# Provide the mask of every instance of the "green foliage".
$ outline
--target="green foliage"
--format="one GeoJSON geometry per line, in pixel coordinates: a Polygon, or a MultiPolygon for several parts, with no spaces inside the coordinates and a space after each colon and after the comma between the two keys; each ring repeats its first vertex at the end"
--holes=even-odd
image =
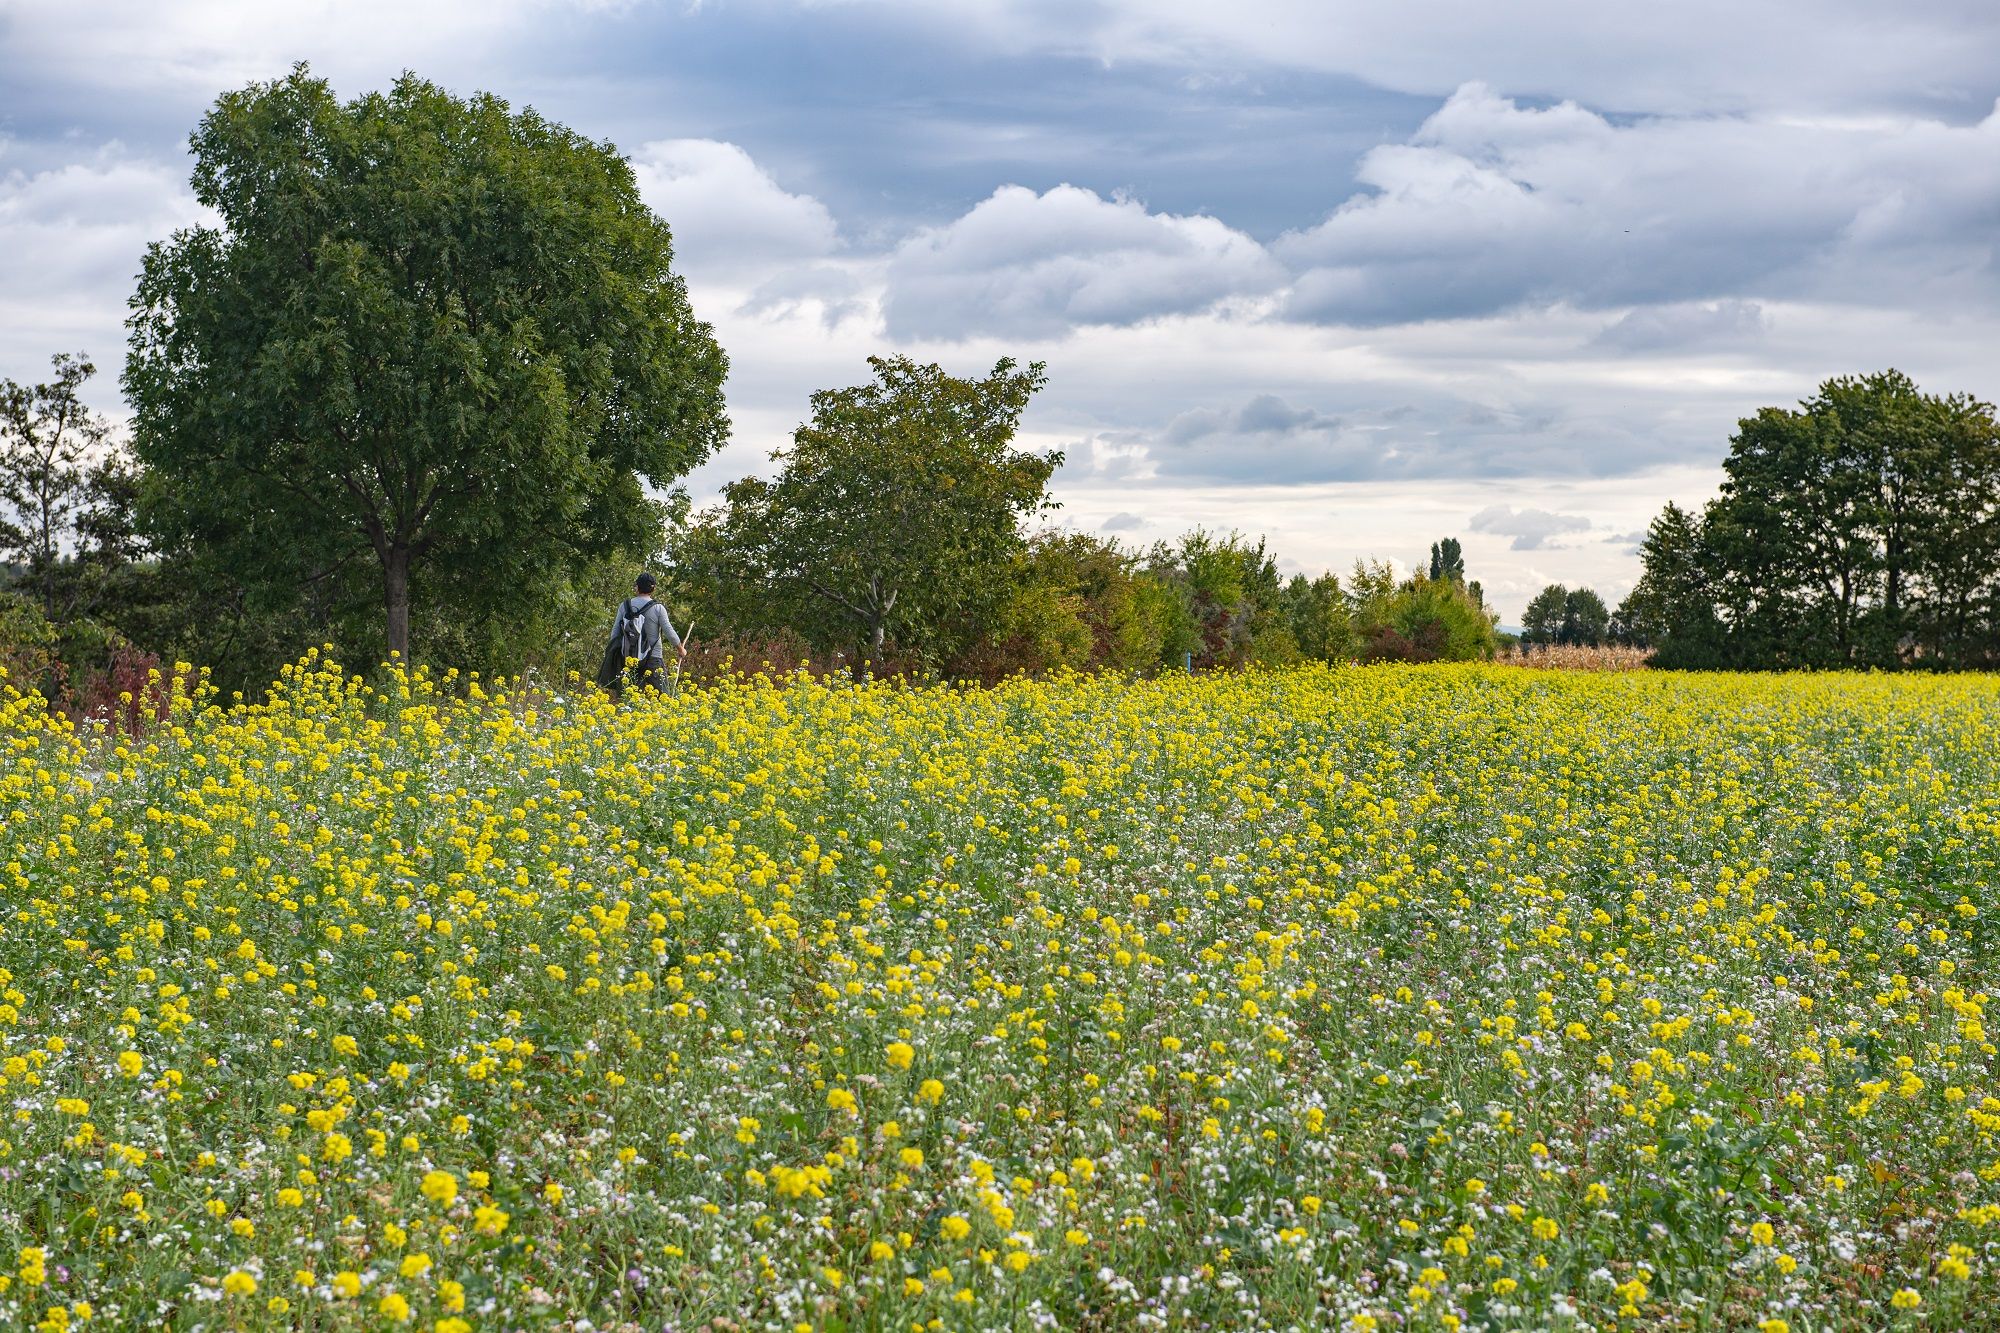
{"type": "Polygon", "coordinates": [[[1300,657],[1330,662],[1345,660],[1354,654],[1356,645],[1347,603],[1337,577],[1329,572],[1312,579],[1296,574],[1286,585],[1284,599],[1286,625],[1300,657]]]}
{"type": "Polygon", "coordinates": [[[720,393],[726,361],[672,271],[669,230],[641,203],[630,167],[610,148],[486,95],[462,101],[413,76],[343,105],[301,66],[285,79],[223,96],[193,136],[195,194],[221,224],[186,230],[148,250],[134,305],[127,372],[145,527],[194,583],[255,619],[295,619],[357,651],[462,648],[456,629],[411,632],[410,607],[422,606],[438,625],[552,614],[566,580],[601,559],[648,545],[658,518],[641,480],[665,484],[708,456],[727,434],[720,393]]]}
{"type": "Polygon", "coordinates": [[[1594,589],[1578,588],[1570,591],[1565,604],[1561,642],[1571,646],[1598,647],[1608,641],[1610,630],[1610,610],[1594,589]]]}
{"type": "Polygon", "coordinates": [[[1465,582],[1465,567],[1461,544],[1456,538],[1446,538],[1431,545],[1428,573],[1428,577],[1433,580],[1447,579],[1461,582],[1465,582]]]}
{"type": "Polygon", "coordinates": [[[1929,396],[1898,371],[1829,380],[1796,410],[1766,408],[1738,423],[1719,496],[1698,519],[1672,507],[1655,522],[1644,548],[1645,574],[1616,617],[1625,638],[1654,646],[1659,665],[1762,667],[1976,667],[2000,664],[2000,428],[1990,406],[1964,395],[1929,396]]]}
{"type": "Polygon", "coordinates": [[[1552,584],[1547,586],[1530,601],[1523,615],[1521,640],[1524,644],[1597,647],[1608,641],[1611,634],[1611,613],[1599,595],[1589,588],[1566,589],[1563,585],[1552,584]]]}
{"type": "Polygon", "coordinates": [[[45,617],[36,601],[30,597],[0,588],[0,669],[8,684],[24,692],[35,691],[47,699],[57,698],[63,689],[64,679],[57,632],[45,617]]]}
{"type": "Polygon", "coordinates": [[[1373,661],[1467,661],[1489,659],[1498,648],[1495,618],[1457,579],[1429,579],[1422,571],[1400,582],[1385,563],[1358,563],[1349,579],[1351,622],[1363,659],[1373,661]]]}
{"type": "Polygon", "coordinates": [[[31,387],[0,379],[0,560],[20,563],[19,583],[33,591],[45,620],[58,621],[73,615],[81,589],[74,578],[66,578],[64,567],[102,502],[97,459],[108,435],[108,423],[81,402],[80,388],[96,371],[86,355],[57,354],[52,360],[53,378],[31,387]]]}
{"type": "Polygon", "coordinates": [[[1158,543],[1148,555],[1147,569],[1173,592],[1175,604],[1163,640],[1163,652],[1170,663],[1190,652],[1197,667],[1242,665],[1259,657],[1258,640],[1283,627],[1281,619],[1282,586],[1274,560],[1261,537],[1254,542],[1236,531],[1221,536],[1200,528],[1171,543],[1158,543]]]}
{"type": "Polygon", "coordinates": [[[1062,455],[1021,451],[1011,445],[1023,409],[1046,380],[1041,363],[1022,368],[1003,358],[983,380],[954,377],[936,366],[895,358],[871,358],[872,383],[814,394],[811,420],[797,429],[776,479],[746,478],[727,487],[724,502],[675,542],[674,557],[694,602],[740,632],[784,626],[800,632],[819,650],[851,648],[879,666],[889,643],[921,664],[940,666],[989,636],[1015,592],[1011,576],[1024,546],[1021,524],[1047,507],[1046,484],[1062,455]]]}
{"type": "Polygon", "coordinates": [[[1546,585],[1528,604],[1522,616],[1522,642],[1534,645],[1550,645],[1560,642],[1564,617],[1569,595],[1563,584],[1546,585]]]}

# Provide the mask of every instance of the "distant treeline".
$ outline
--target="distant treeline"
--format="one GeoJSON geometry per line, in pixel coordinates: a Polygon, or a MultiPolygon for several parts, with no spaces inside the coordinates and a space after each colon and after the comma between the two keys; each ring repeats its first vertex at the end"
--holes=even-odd
{"type": "Polygon", "coordinates": [[[1383,564],[1359,564],[1344,585],[1333,575],[1282,577],[1264,540],[1200,530],[1141,550],[1092,534],[1037,528],[1051,507],[1045,486],[1061,455],[1018,451],[1012,444],[1020,413],[1043,380],[1042,368],[1002,361],[983,379],[960,378],[902,358],[876,358],[873,383],[814,395],[812,420],[798,428],[775,479],[746,478],[670,539],[671,599],[700,626],[750,646],[782,637],[875,669],[989,680],[1024,670],[1229,666],[1317,659],[1461,660],[1491,655],[1498,638],[1475,583],[1468,585],[1455,539],[1433,548],[1431,567],[1399,579],[1383,564]]]}
{"type": "MultiPolygon", "coordinates": [[[[1455,539],[1433,544],[1428,566],[1400,577],[1384,562],[1361,562],[1349,576],[1283,577],[1264,540],[1200,530],[1143,548],[1048,525],[1047,479],[1060,458],[1012,447],[1019,414],[1043,376],[1003,361],[984,379],[955,378],[933,365],[877,359],[873,383],[814,395],[812,420],[798,429],[777,478],[738,481],[718,504],[689,520],[683,502],[647,507],[648,540],[526,586],[490,587],[475,570],[435,570],[415,585],[410,640],[417,660],[496,673],[590,671],[602,649],[612,609],[639,568],[660,569],[675,620],[695,627],[699,665],[817,664],[972,681],[1057,669],[1211,668],[1317,660],[1464,660],[1491,656],[1499,637],[1455,539]]],[[[149,466],[118,446],[78,396],[92,369],[82,358],[59,357],[49,383],[0,386],[0,446],[11,482],[0,494],[0,655],[12,678],[72,704],[99,708],[143,684],[146,668],[179,658],[211,667],[222,688],[253,694],[286,662],[324,641],[360,665],[384,652],[379,619],[276,560],[220,568],[211,553],[163,538],[154,507],[184,480],[157,453],[149,466]]]]}

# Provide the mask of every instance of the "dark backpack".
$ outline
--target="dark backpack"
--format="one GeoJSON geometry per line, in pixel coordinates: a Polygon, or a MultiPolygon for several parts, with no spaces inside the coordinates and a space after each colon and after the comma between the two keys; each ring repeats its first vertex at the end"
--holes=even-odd
{"type": "Polygon", "coordinates": [[[645,634],[648,611],[654,603],[650,598],[644,606],[634,609],[634,599],[627,599],[621,608],[618,637],[623,658],[644,660],[645,634]]]}

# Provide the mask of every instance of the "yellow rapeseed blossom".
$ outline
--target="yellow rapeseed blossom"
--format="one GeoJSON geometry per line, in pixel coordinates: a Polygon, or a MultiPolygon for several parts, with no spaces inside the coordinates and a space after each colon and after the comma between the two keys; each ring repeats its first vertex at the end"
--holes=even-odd
{"type": "Polygon", "coordinates": [[[1726,1269],[1746,1323],[1969,1321],[1993,1302],[2000,1155],[1989,894],[2000,873],[2000,682],[1982,677],[1573,675],[1478,667],[1285,668],[1230,674],[1016,680],[995,688],[752,675],[616,706],[579,683],[389,669],[357,676],[312,653],[255,702],[217,699],[193,669],[165,670],[136,699],[136,732],[71,721],[0,681],[0,1092],[0,1212],[27,1220],[0,1290],[27,1327],[125,1326],[154,1316],[159,1275],[180,1268],[249,1323],[325,1322],[336,1300],[378,1323],[461,1333],[489,1318],[573,1322],[616,1292],[633,1308],[662,1308],[720,1281],[753,1323],[1005,1327],[1084,1308],[1110,1323],[1218,1327],[1636,1327],[1726,1269]],[[1936,1251],[1881,1246],[1886,1215],[1936,1251]],[[44,1200],[73,1200],[76,1215],[42,1231],[44,1200]]]}

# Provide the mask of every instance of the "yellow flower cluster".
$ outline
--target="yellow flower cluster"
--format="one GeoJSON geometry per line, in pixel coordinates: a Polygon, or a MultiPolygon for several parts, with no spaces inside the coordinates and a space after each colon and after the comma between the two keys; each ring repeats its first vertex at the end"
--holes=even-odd
{"type": "Polygon", "coordinates": [[[261,704],[225,706],[184,671],[138,737],[75,728],[0,684],[0,1316],[23,1326],[405,1327],[439,1333],[541,1326],[905,1327],[1666,1328],[1704,1311],[1743,1328],[1977,1326],[2000,1293],[2000,1091],[1987,1027],[2000,836],[2000,683],[1978,678],[1578,675],[1486,668],[1324,668],[1152,681],[1070,678],[976,690],[753,678],[615,707],[592,690],[385,671],[371,683],[312,655],[261,704]]]}

